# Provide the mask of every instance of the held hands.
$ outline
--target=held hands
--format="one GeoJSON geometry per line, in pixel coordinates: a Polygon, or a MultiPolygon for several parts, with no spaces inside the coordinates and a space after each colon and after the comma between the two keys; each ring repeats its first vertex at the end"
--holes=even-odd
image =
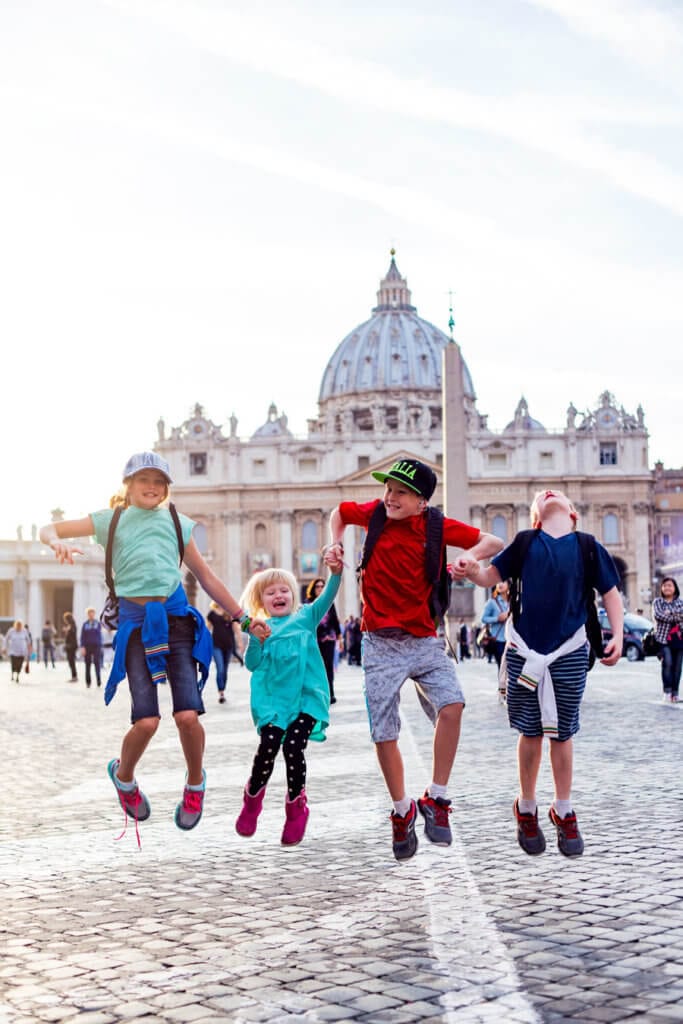
{"type": "Polygon", "coordinates": [[[481,570],[480,563],[474,559],[462,556],[453,563],[448,563],[448,571],[452,579],[467,579],[476,584],[477,578],[481,570]]]}
{"type": "Polygon", "coordinates": [[[323,556],[323,562],[329,569],[333,575],[337,575],[341,574],[344,564],[343,558],[344,550],[343,545],[340,542],[324,547],[322,552],[323,556]]]}
{"type": "Polygon", "coordinates": [[[271,635],[271,629],[264,619],[253,618],[250,623],[248,632],[262,643],[271,635]]]}
{"type": "Polygon", "coordinates": [[[73,555],[83,555],[84,553],[82,549],[76,546],[66,543],[58,538],[49,542],[49,545],[54,552],[57,559],[61,564],[65,563],[74,564],[73,555]]]}

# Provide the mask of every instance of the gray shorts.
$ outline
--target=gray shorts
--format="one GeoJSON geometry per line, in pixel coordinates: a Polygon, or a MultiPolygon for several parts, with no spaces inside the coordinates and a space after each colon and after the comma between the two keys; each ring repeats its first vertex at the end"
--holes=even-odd
{"type": "Polygon", "coordinates": [[[399,703],[401,686],[409,677],[414,681],[417,694],[424,711],[433,723],[442,707],[451,704],[465,704],[464,696],[456,676],[455,665],[445,652],[442,641],[435,637],[417,637],[398,629],[389,629],[362,634],[362,665],[364,673],[365,696],[372,740],[376,743],[398,739],[400,729],[399,703]]]}

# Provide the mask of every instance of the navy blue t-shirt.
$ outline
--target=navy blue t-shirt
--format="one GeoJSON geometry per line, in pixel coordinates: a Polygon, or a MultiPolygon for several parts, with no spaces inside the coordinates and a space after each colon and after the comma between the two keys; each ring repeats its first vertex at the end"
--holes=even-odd
{"type": "MultiPolygon", "coordinates": [[[[583,560],[577,537],[574,532],[555,538],[539,529],[530,544],[522,567],[522,610],[515,628],[529,647],[541,654],[551,653],[585,624],[587,615],[584,597],[583,560]]],[[[597,573],[597,587],[601,595],[618,585],[619,576],[610,554],[596,541],[598,562],[597,573]]],[[[512,576],[514,568],[508,555],[510,549],[506,548],[491,560],[503,580],[512,576]]]]}

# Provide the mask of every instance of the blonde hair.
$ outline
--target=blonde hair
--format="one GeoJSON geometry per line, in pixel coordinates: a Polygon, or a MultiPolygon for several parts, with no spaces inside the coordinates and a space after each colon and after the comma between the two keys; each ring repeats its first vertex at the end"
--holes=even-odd
{"type": "MultiPolygon", "coordinates": [[[[118,491],[111,496],[109,500],[109,508],[115,509],[118,505],[127,508],[130,506],[129,492],[129,484],[135,474],[123,480],[122,484],[118,491]]],[[[164,497],[160,503],[161,505],[168,501],[170,497],[170,487],[166,482],[165,489],[165,493],[164,497]]]]}
{"type": "Polygon", "coordinates": [[[269,568],[256,573],[249,580],[239,600],[241,606],[251,617],[268,617],[263,605],[262,595],[265,589],[273,584],[284,583],[288,586],[292,594],[293,600],[292,611],[296,611],[299,606],[298,589],[296,579],[292,573],[282,568],[269,568]]]}
{"type": "MultiPolygon", "coordinates": [[[[531,525],[533,529],[540,529],[542,525],[538,509],[538,500],[540,496],[546,493],[544,489],[536,493],[530,507],[530,513],[531,525]]],[[[572,502],[568,498],[570,509],[569,513],[572,520],[572,529],[575,531],[577,527],[578,514],[572,502]]],[[[568,497],[564,492],[558,490],[553,492],[562,495],[568,497]]]]}

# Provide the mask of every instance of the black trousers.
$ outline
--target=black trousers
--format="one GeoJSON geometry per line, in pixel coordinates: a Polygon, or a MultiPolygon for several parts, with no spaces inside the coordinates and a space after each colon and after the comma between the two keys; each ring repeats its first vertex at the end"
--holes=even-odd
{"type": "Polygon", "coordinates": [[[285,762],[289,801],[294,800],[301,792],[305,785],[306,777],[306,765],[304,752],[316,721],[308,714],[300,713],[295,721],[284,730],[271,724],[262,727],[259,746],[253,762],[248,792],[254,797],[269,780],[273,771],[275,759],[281,746],[285,762]]]}

